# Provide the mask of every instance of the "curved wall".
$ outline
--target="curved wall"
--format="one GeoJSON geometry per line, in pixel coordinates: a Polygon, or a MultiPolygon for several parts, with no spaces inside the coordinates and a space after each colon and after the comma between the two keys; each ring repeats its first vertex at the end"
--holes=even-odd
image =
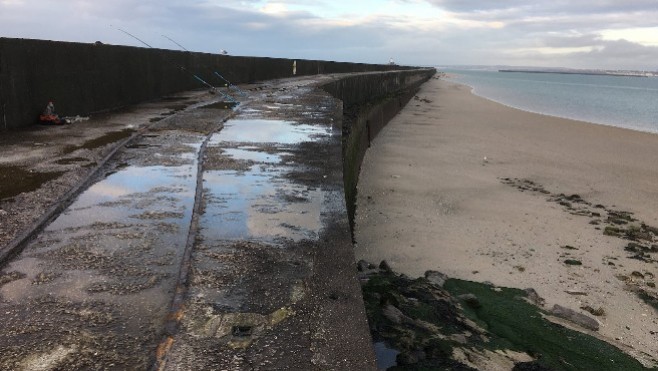
{"type": "Polygon", "coordinates": [[[326,91],[343,102],[343,126],[342,149],[343,175],[346,203],[351,229],[353,225],[358,177],[363,159],[371,141],[390,120],[399,112],[416,93],[422,84],[435,74],[436,70],[431,68],[398,71],[367,73],[343,77],[321,87],[326,91]]]}

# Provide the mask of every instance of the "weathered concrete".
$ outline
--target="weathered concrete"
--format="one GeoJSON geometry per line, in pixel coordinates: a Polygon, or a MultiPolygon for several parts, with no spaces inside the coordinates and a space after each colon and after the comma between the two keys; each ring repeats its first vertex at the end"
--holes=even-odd
{"type": "Polygon", "coordinates": [[[90,44],[23,39],[0,38],[0,130],[29,126],[35,123],[48,100],[54,100],[59,113],[66,116],[87,115],[154,99],[177,92],[206,87],[193,76],[196,75],[213,86],[223,86],[224,82],[212,73],[216,71],[235,84],[289,77],[293,76],[293,61],[296,61],[296,74],[300,76],[317,74],[344,73],[406,69],[408,67],[313,60],[233,56],[99,44],[90,44]]]}
{"type": "MultiPolygon", "coordinates": [[[[0,293],[5,297],[4,312],[22,316],[0,340],[6,352],[0,363],[11,368],[44,358],[59,366],[88,364],[96,359],[102,368],[142,366],[154,360],[156,342],[162,338],[159,367],[176,369],[222,366],[229,368],[354,369],[374,369],[374,360],[355,270],[348,219],[345,207],[342,158],[346,142],[356,149],[359,144],[348,136],[354,129],[341,119],[346,107],[368,106],[380,125],[399,108],[401,99],[433,71],[421,70],[413,72],[371,73],[342,85],[335,82],[352,76],[322,76],[269,82],[257,88],[242,87],[251,95],[236,112],[241,120],[286,120],[318,128],[310,131],[315,140],[285,144],[242,142],[220,136],[202,157],[201,170],[173,176],[190,187],[190,177],[204,177],[203,201],[198,226],[189,220],[190,204],[172,204],[182,193],[172,187],[172,194],[156,202],[164,187],[141,191],[94,204],[91,199],[67,211],[69,219],[82,212],[73,229],[62,219],[40,236],[2,271],[0,293]],[[233,196],[214,190],[217,181],[226,181],[232,171],[234,177],[273,176],[275,190],[258,199],[252,208],[227,212],[224,208],[233,196]],[[181,240],[186,222],[191,225],[193,249],[188,278],[181,281],[188,291],[183,297],[185,305],[176,309],[172,318],[181,325],[165,328],[162,304],[167,293],[174,295],[175,267],[181,263],[181,240]],[[222,227],[234,223],[235,212],[258,215],[261,233],[238,241],[231,237],[238,229],[230,228],[228,237],[221,234],[222,227]],[[94,208],[124,207],[137,207],[123,223],[96,223],[94,217],[113,216],[115,212],[94,212],[94,208]],[[331,97],[318,86],[329,86],[339,96],[343,90],[364,89],[363,95],[343,94],[350,106],[331,97]],[[240,159],[230,151],[252,155],[281,157],[277,160],[240,159]],[[85,322],[76,319],[102,312],[112,315],[85,322]],[[47,305],[50,311],[34,312],[34,302],[47,305]],[[128,357],[117,358],[117,349],[129,346],[128,357]],[[178,237],[168,245],[161,243],[176,231],[178,237]],[[182,226],[157,233],[173,221],[182,226]],[[207,331],[217,324],[230,333],[207,331]],[[74,291],[63,290],[72,279],[76,283],[74,291]],[[151,234],[148,220],[156,221],[151,234]],[[131,336],[121,340],[122,330],[131,336]],[[373,98],[371,106],[364,97],[373,98]]],[[[176,161],[176,143],[186,143],[179,154],[189,161],[202,137],[220,129],[224,119],[195,103],[181,107],[160,121],[139,116],[142,121],[126,121],[124,127],[152,126],[128,148],[118,150],[118,157],[107,165],[111,171],[125,172],[125,164],[143,166],[190,166],[176,161]]],[[[49,147],[50,161],[80,158],[85,149],[66,149],[71,140],[61,137],[49,147]]],[[[38,169],[38,165],[16,158],[15,164],[38,169]]],[[[213,100],[211,95],[203,95],[194,100],[213,100]]],[[[28,137],[23,145],[31,147],[33,142],[28,137]]],[[[77,125],[94,126],[94,120],[77,125]]],[[[1,209],[12,203],[1,200],[1,209]]],[[[106,126],[116,132],[117,125],[106,126]]]]}
{"type": "Polygon", "coordinates": [[[402,71],[393,73],[387,72],[363,74],[351,76],[323,85],[324,89],[343,102],[344,119],[343,130],[343,174],[348,214],[350,219],[350,225],[353,226],[358,177],[363,159],[371,141],[388,122],[400,111],[415,94],[421,85],[435,73],[435,69],[415,69],[417,70],[402,71]]]}

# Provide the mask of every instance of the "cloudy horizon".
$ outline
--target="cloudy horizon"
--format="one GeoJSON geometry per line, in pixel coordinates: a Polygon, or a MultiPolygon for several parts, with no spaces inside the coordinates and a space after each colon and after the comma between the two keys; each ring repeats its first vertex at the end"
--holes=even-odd
{"type": "Polygon", "coordinates": [[[655,0],[585,0],[578,2],[562,0],[538,0],[530,4],[525,0],[362,0],[358,1],[298,0],[190,0],[118,0],[103,3],[87,0],[0,0],[0,37],[27,38],[91,43],[97,41],[116,45],[145,46],[117,29],[123,29],[156,48],[180,49],[170,38],[190,51],[217,53],[223,49],[234,55],[332,60],[371,63],[387,63],[389,58],[403,65],[495,65],[651,70],[658,70],[658,29],[655,25],[658,13],[655,0]]]}

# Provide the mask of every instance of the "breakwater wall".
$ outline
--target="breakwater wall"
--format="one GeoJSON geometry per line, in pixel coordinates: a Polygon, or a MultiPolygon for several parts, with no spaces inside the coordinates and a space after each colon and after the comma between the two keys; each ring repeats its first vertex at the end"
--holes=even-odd
{"type": "Polygon", "coordinates": [[[343,126],[342,147],[343,177],[346,203],[350,225],[353,229],[358,177],[363,159],[371,142],[381,130],[414,96],[422,84],[432,77],[437,71],[432,68],[371,73],[348,76],[324,85],[323,89],[343,102],[343,126]]]}
{"type": "Polygon", "coordinates": [[[224,82],[213,74],[217,72],[233,83],[246,83],[293,76],[293,62],[296,66],[296,75],[304,75],[396,70],[403,70],[409,67],[385,65],[297,59],[234,56],[100,44],[91,44],[24,39],[0,38],[0,130],[24,127],[34,124],[48,100],[54,100],[58,113],[65,116],[86,115],[115,109],[165,96],[176,92],[206,87],[194,75],[214,86],[223,86],[224,82]]]}

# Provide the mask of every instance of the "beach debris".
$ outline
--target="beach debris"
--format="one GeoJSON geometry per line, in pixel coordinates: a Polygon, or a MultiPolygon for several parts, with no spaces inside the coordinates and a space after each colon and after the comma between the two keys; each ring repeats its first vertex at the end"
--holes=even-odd
{"type": "Polygon", "coordinates": [[[13,272],[5,273],[0,273],[0,287],[3,285],[26,277],[26,274],[16,271],[11,271],[13,272]]]}
{"type": "Polygon", "coordinates": [[[567,259],[563,262],[567,265],[582,265],[582,262],[578,260],[574,259],[567,259]]]}
{"type": "Polygon", "coordinates": [[[584,305],[586,306],[581,306],[580,309],[584,310],[596,316],[601,316],[605,315],[605,311],[603,307],[600,307],[596,309],[588,305],[584,305]]]}
{"type": "Polygon", "coordinates": [[[571,290],[565,290],[566,293],[572,295],[582,296],[586,296],[588,295],[587,292],[580,290],[573,290],[569,289],[571,290]]]}
{"type": "Polygon", "coordinates": [[[642,279],[644,279],[644,275],[641,272],[637,271],[633,271],[632,273],[631,271],[631,276],[634,277],[642,279]]]}

